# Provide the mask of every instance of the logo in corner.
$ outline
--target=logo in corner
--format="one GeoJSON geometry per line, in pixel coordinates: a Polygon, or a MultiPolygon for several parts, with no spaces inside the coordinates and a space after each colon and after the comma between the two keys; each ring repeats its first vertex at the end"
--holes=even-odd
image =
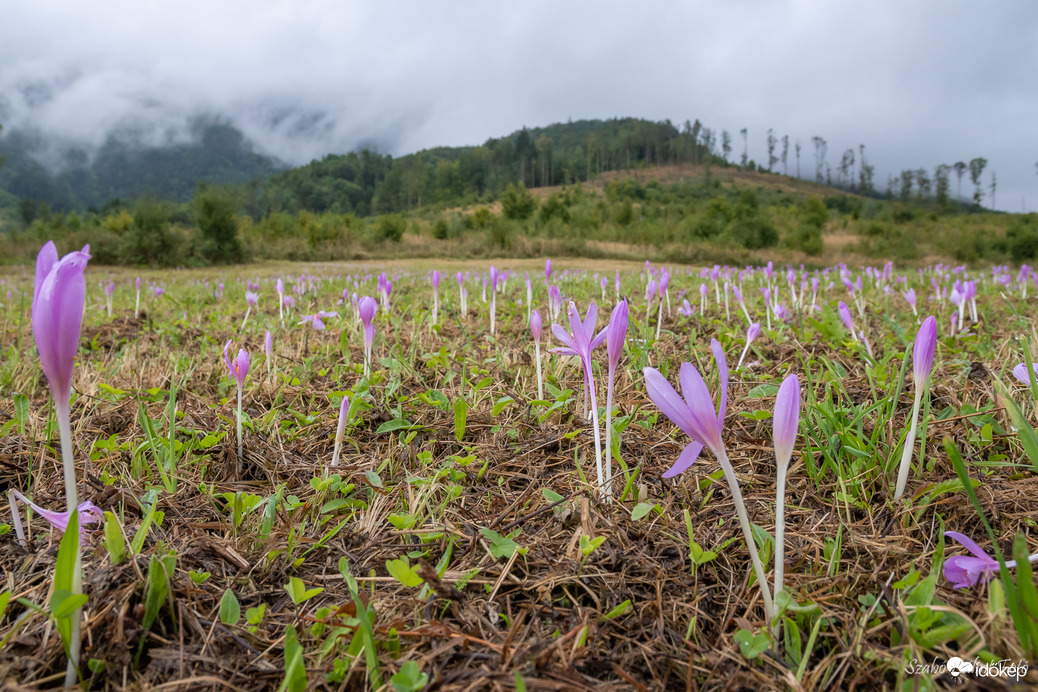
{"type": "Polygon", "coordinates": [[[951,658],[947,661],[946,666],[948,673],[954,677],[958,677],[960,675],[973,672],[974,670],[974,665],[971,661],[966,661],[956,656],[951,658]]]}

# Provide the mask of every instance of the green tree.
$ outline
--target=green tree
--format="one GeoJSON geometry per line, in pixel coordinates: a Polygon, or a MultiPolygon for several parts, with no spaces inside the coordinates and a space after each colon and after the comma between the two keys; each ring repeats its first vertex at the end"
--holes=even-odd
{"type": "Polygon", "coordinates": [[[973,198],[976,205],[979,207],[984,194],[981,185],[981,176],[988,162],[984,157],[976,157],[969,162],[969,168],[970,178],[975,187],[973,198]]]}
{"type": "Polygon", "coordinates": [[[505,217],[512,220],[526,220],[537,210],[537,202],[524,184],[520,181],[518,185],[510,183],[501,197],[502,211],[505,217]]]}
{"type": "Polygon", "coordinates": [[[170,231],[170,210],[166,204],[152,198],[143,198],[133,205],[133,224],[123,234],[121,258],[125,262],[155,266],[176,266],[179,254],[176,250],[174,239],[170,231]]]}
{"type": "Polygon", "coordinates": [[[935,170],[935,197],[936,203],[939,209],[943,210],[947,207],[949,199],[949,191],[950,185],[949,180],[952,167],[946,164],[939,164],[935,170]]]}
{"type": "Polygon", "coordinates": [[[961,182],[964,174],[968,167],[965,162],[959,161],[952,166],[957,176],[957,196],[960,200],[962,198],[961,191],[961,182]]]}
{"type": "Polygon", "coordinates": [[[211,263],[236,263],[244,260],[244,250],[238,235],[237,211],[240,204],[233,188],[211,186],[205,183],[198,183],[193,202],[196,222],[203,240],[203,257],[211,263]]]}

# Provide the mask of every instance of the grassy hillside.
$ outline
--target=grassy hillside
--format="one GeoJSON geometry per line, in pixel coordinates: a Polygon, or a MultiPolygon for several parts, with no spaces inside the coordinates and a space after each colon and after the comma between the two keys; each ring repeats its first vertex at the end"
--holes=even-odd
{"type": "Polygon", "coordinates": [[[180,205],[145,200],[97,213],[46,216],[25,229],[1,237],[0,254],[9,261],[28,261],[44,240],[54,238],[63,249],[89,243],[98,263],[192,266],[247,259],[330,260],[414,257],[536,257],[545,255],[678,262],[743,264],[766,259],[815,265],[837,262],[909,264],[1034,261],[1038,255],[1038,216],[978,212],[916,200],[908,203],[866,197],[779,175],[715,165],[687,164],[608,172],[589,182],[528,189],[512,184],[497,196],[486,194],[477,204],[425,203],[410,212],[363,217],[349,212],[271,211],[258,218],[243,213],[242,188],[206,188],[204,198],[180,205]],[[213,202],[220,209],[214,226],[213,202]]]}

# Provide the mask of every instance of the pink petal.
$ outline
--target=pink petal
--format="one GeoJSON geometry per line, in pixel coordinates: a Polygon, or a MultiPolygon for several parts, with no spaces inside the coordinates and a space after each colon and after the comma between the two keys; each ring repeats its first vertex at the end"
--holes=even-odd
{"type": "Polygon", "coordinates": [[[674,477],[691,467],[701,454],[703,448],[702,444],[693,440],[684,449],[670,469],[661,476],[666,479],[674,477]]]}
{"type": "Polygon", "coordinates": [[[655,368],[645,367],[643,371],[648,395],[661,412],[680,429],[694,439],[696,437],[694,433],[695,424],[685,400],[678,394],[667,380],[655,368]]]}

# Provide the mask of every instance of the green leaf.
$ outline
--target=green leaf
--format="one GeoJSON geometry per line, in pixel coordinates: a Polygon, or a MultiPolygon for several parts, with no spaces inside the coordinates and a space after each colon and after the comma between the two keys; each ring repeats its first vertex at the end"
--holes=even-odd
{"type": "Polygon", "coordinates": [[[592,539],[588,536],[582,534],[579,539],[580,549],[585,558],[593,552],[606,540],[605,536],[599,536],[592,539]]]}
{"type": "Polygon", "coordinates": [[[11,597],[11,591],[8,590],[0,594],[0,622],[2,622],[8,604],[11,597]]]}
{"type": "Polygon", "coordinates": [[[29,406],[29,398],[24,394],[18,393],[14,395],[14,400],[16,415],[16,419],[24,436],[28,420],[29,406]]]}
{"type": "Polygon", "coordinates": [[[278,688],[279,692],[305,692],[307,687],[307,676],[304,663],[302,647],[299,643],[296,631],[293,626],[289,626],[286,632],[284,649],[285,655],[285,678],[278,688]]]}
{"type": "Polygon", "coordinates": [[[1038,471],[1038,435],[1005,386],[999,383],[1002,396],[1000,397],[1005,406],[1013,425],[1018,430],[1018,436],[1031,463],[1032,470],[1038,471]]]}
{"type": "Polygon", "coordinates": [[[410,429],[413,424],[405,419],[399,418],[385,422],[376,430],[376,434],[380,434],[397,431],[403,429],[410,429]]]}
{"type": "Polygon", "coordinates": [[[86,594],[73,594],[63,590],[54,591],[50,600],[51,613],[53,617],[60,619],[72,616],[75,611],[87,603],[88,598],[86,594]]]}
{"type": "Polygon", "coordinates": [[[407,587],[414,587],[422,585],[424,581],[417,573],[415,567],[410,566],[409,562],[406,556],[398,559],[386,561],[386,566],[388,573],[407,587]]]}
{"type": "Polygon", "coordinates": [[[105,523],[104,529],[105,539],[105,545],[111,561],[113,565],[118,565],[125,560],[126,552],[126,543],[123,531],[117,517],[111,511],[104,511],[105,523]]]}
{"type": "MultiPolygon", "coordinates": [[[[56,600],[59,594],[67,594],[61,597],[63,600],[76,589],[73,587],[79,583],[76,572],[79,567],[79,518],[78,509],[73,509],[63,536],[60,542],[55,567],[54,588],[51,599],[50,606],[52,614],[56,608],[60,606],[60,601],[56,600]]],[[[70,648],[72,629],[72,617],[67,616],[57,616],[57,627],[67,650],[70,648]]]]}
{"type": "Polygon", "coordinates": [[[613,620],[623,615],[632,609],[633,605],[630,599],[627,599],[612,609],[602,617],[602,620],[613,620]]]}
{"type": "Polygon", "coordinates": [[[419,518],[405,512],[397,512],[387,516],[391,524],[398,529],[403,530],[410,529],[415,526],[419,518]]]}
{"type": "Polygon", "coordinates": [[[502,397],[497,400],[492,408],[491,415],[492,417],[496,417],[506,406],[515,400],[511,397],[506,395],[502,397]]]}
{"type": "Polygon", "coordinates": [[[467,421],[468,404],[462,397],[455,400],[453,407],[454,415],[454,434],[457,441],[461,442],[464,437],[467,421]]]}
{"type": "Polygon", "coordinates": [[[225,590],[220,602],[220,620],[223,625],[233,625],[239,622],[241,614],[241,610],[239,602],[232,590],[229,588],[225,590]]]}
{"type": "Polygon", "coordinates": [[[751,660],[759,656],[766,651],[769,645],[769,641],[767,635],[760,633],[755,634],[747,629],[740,629],[735,633],[734,638],[739,647],[742,654],[746,659],[751,660]]]}
{"type": "Polygon", "coordinates": [[[650,503],[640,502],[633,508],[631,516],[633,521],[637,521],[643,518],[658,506],[656,503],[650,503]]]}
{"type": "Polygon", "coordinates": [[[487,528],[481,528],[480,533],[491,543],[490,547],[490,551],[493,556],[497,558],[511,558],[513,554],[518,550],[521,554],[525,554],[527,549],[519,546],[512,538],[519,535],[521,529],[518,529],[506,537],[502,536],[496,532],[487,528]]]}
{"type": "Polygon", "coordinates": [[[408,661],[403,663],[399,671],[391,677],[390,681],[393,688],[396,692],[416,692],[424,688],[428,682],[428,674],[421,671],[417,662],[413,661],[408,661]]]}
{"type": "Polygon", "coordinates": [[[307,590],[303,581],[299,577],[291,576],[289,582],[284,585],[285,590],[296,605],[304,602],[324,591],[324,588],[316,588],[307,590]]]}
{"type": "Polygon", "coordinates": [[[777,385],[771,384],[761,384],[750,390],[746,396],[748,398],[767,398],[776,396],[778,392],[779,388],[777,385]]]}
{"type": "Polygon", "coordinates": [[[265,615],[266,607],[266,603],[262,603],[258,606],[246,609],[246,621],[251,625],[257,625],[262,622],[265,615]]]}

